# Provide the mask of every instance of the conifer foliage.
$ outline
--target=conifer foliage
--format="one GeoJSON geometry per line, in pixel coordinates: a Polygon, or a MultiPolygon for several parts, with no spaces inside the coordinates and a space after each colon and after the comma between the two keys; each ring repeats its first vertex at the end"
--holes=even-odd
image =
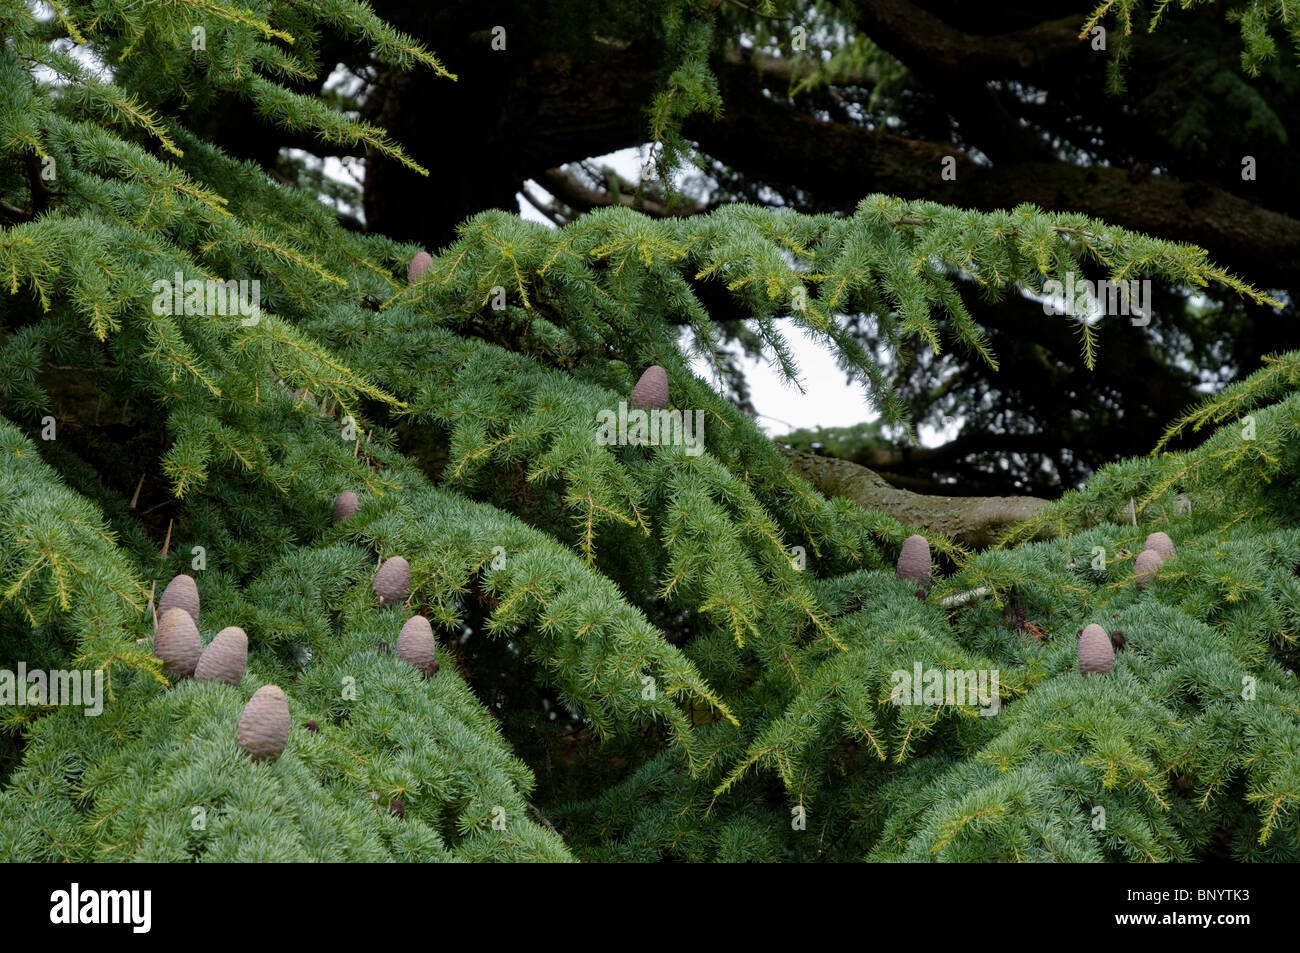
{"type": "MultiPolygon", "coordinates": [[[[408,164],[399,144],[292,86],[317,68],[312,42],[324,29],[348,35],[393,68],[443,70],[434,55],[351,0],[292,3],[69,3],[43,17],[24,0],[2,0],[0,21],[0,667],[103,672],[102,713],[28,696],[0,707],[0,858],[8,860],[1041,860],[1300,859],[1300,579],[1300,354],[1284,355],[1183,422],[1220,428],[1198,450],[1119,463],[979,555],[930,537],[928,584],[896,565],[913,528],[812,490],[749,419],[691,371],[691,357],[714,355],[717,301],[753,319],[770,357],[793,378],[788,329],[804,329],[838,356],[892,423],[909,425],[879,361],[846,328],[845,315],[872,315],[886,340],[964,349],[970,360],[997,361],[952,280],[961,270],[993,296],[1033,292],[1083,265],[1270,299],[1190,248],[1031,206],[989,214],[868,195],[851,216],[783,214],[738,204],[694,219],[650,219],[622,207],[601,210],[554,231],[497,211],[465,221],[455,244],[433,252],[343,228],[326,205],[207,145],[198,130],[211,102],[224,96],[326,141],[349,140],[408,164]],[[196,579],[202,644],[232,626],[247,634],[247,670],[225,679],[183,677],[154,654],[157,599],[178,573],[196,579]],[[599,419],[627,402],[646,367],[664,369],[669,409],[696,423],[700,443],[597,439],[599,419]],[[291,723],[282,754],[254,759],[236,741],[244,706],[266,685],[284,691],[291,723]],[[898,704],[898,672],[997,673],[978,703],[898,704]],[[1112,634],[1111,671],[1082,674],[1079,632],[1091,623],[1112,634]],[[1177,547],[1139,587],[1134,562],[1158,530],[1177,547]],[[213,289],[257,281],[256,306],[213,309],[213,289]]],[[[1089,322],[1072,320],[1088,360],[1104,360],[1089,322]]]]}

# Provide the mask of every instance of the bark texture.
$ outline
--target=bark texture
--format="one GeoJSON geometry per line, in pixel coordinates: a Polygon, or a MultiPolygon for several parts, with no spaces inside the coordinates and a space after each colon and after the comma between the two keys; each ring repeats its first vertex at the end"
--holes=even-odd
{"type": "Polygon", "coordinates": [[[1013,525],[1031,517],[1050,501],[1041,498],[1001,496],[967,497],[919,494],[892,486],[873,471],[848,461],[796,451],[786,451],[787,456],[802,475],[827,496],[847,498],[866,508],[883,511],[908,526],[944,534],[967,548],[980,549],[990,547],[1013,525]]]}

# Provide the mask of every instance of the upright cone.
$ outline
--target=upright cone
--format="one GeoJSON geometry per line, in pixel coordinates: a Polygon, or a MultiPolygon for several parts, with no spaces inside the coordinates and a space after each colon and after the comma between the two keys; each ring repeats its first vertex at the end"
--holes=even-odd
{"type": "Polygon", "coordinates": [[[1161,556],[1162,560],[1172,558],[1176,553],[1174,543],[1168,535],[1162,531],[1156,531],[1147,536],[1143,549],[1156,551],[1161,556]]]}
{"type": "Polygon", "coordinates": [[[421,251],[415,255],[410,263],[408,270],[408,282],[416,282],[433,263],[432,257],[426,251],[421,251]]]}
{"type": "Polygon", "coordinates": [[[396,655],[427,675],[431,673],[436,653],[436,641],[429,621],[421,615],[416,615],[407,620],[400,633],[396,646],[396,655]]]}
{"type": "Polygon", "coordinates": [[[373,587],[381,605],[386,606],[403,602],[409,594],[410,576],[409,565],[403,557],[395,556],[384,561],[376,573],[373,583],[373,587]]]}
{"type": "Polygon", "coordinates": [[[222,681],[237,688],[247,668],[247,656],[248,640],[243,628],[231,626],[221,630],[202,653],[194,671],[194,678],[199,681],[222,681]]]}
{"type": "Polygon", "coordinates": [[[333,505],[332,516],[335,523],[341,522],[355,513],[359,506],[359,500],[356,494],[350,491],[344,491],[337,496],[333,505]]]}
{"type": "Polygon", "coordinates": [[[1161,554],[1156,549],[1145,549],[1136,557],[1134,569],[1137,586],[1141,589],[1146,588],[1156,577],[1163,562],[1161,554]]]}
{"type": "Polygon", "coordinates": [[[929,544],[925,537],[920,535],[912,535],[905,540],[896,567],[896,578],[913,581],[922,588],[929,586],[931,571],[931,560],[929,544]]]}
{"type": "Polygon", "coordinates": [[[665,369],[658,365],[651,365],[643,373],[634,388],[631,398],[631,404],[634,409],[666,409],[669,402],[669,384],[665,369]]]}
{"type": "Polygon", "coordinates": [[[1113,670],[1115,663],[1115,657],[1111,638],[1100,625],[1093,623],[1086,626],[1079,638],[1077,660],[1079,671],[1083,674],[1106,674],[1113,670]]]}
{"type": "Polygon", "coordinates": [[[187,574],[178,574],[167,585],[157,603],[157,613],[159,620],[170,608],[183,608],[190,616],[197,627],[199,622],[200,608],[199,594],[195,580],[187,574]]]}
{"type": "Polygon", "coordinates": [[[290,726],[290,717],[286,696],[282,689],[274,685],[266,685],[256,691],[244,709],[237,727],[236,743],[256,761],[274,761],[282,754],[287,744],[290,726]]]}
{"type": "Polygon", "coordinates": [[[183,608],[173,607],[160,615],[154,639],[154,654],[163,661],[165,670],[174,675],[187,676],[193,674],[203,648],[199,633],[193,619],[183,608]]]}

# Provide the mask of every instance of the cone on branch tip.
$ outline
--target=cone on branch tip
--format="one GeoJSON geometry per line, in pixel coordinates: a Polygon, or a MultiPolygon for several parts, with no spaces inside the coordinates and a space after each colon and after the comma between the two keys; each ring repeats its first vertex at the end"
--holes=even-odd
{"type": "Polygon", "coordinates": [[[1152,549],[1145,549],[1136,558],[1134,568],[1136,582],[1139,589],[1145,589],[1156,577],[1164,561],[1159,551],[1152,549]]]}
{"type": "Polygon", "coordinates": [[[409,595],[410,575],[409,563],[402,557],[395,556],[384,561],[376,573],[373,584],[373,588],[382,607],[402,603],[409,595]]]}
{"type": "Polygon", "coordinates": [[[912,581],[922,590],[929,586],[931,575],[931,558],[928,540],[922,535],[912,535],[905,540],[896,565],[896,577],[901,580],[912,581]]]}
{"type": "Polygon", "coordinates": [[[193,618],[184,608],[174,607],[166,610],[160,616],[154,639],[154,654],[163,661],[165,670],[171,674],[184,677],[193,674],[203,649],[201,639],[193,618]]]}
{"type": "Polygon", "coordinates": [[[187,574],[178,574],[167,585],[157,603],[157,614],[160,619],[171,608],[181,608],[189,614],[196,626],[199,622],[200,610],[200,601],[196,581],[187,574]]]}
{"type": "Polygon", "coordinates": [[[669,402],[669,383],[665,369],[658,365],[652,365],[643,372],[632,392],[630,405],[635,409],[667,409],[669,402]]]}
{"type": "Polygon", "coordinates": [[[433,672],[436,652],[436,641],[429,621],[421,615],[416,615],[406,621],[399,635],[396,646],[396,653],[398,657],[407,662],[427,676],[433,672]]]}
{"type": "Polygon", "coordinates": [[[267,685],[258,689],[245,707],[237,728],[236,743],[256,761],[274,761],[280,757],[286,747],[289,735],[290,719],[286,696],[283,690],[275,685],[267,685]]]}
{"type": "Polygon", "coordinates": [[[1106,674],[1113,670],[1115,663],[1115,653],[1110,635],[1099,624],[1091,623],[1085,627],[1079,638],[1077,661],[1080,674],[1106,674]]]}
{"type": "Polygon", "coordinates": [[[1172,539],[1164,531],[1157,531],[1148,535],[1144,545],[1144,550],[1153,550],[1159,554],[1162,560],[1169,559],[1177,553],[1172,539]]]}
{"type": "Polygon", "coordinates": [[[426,251],[421,251],[413,257],[408,268],[408,281],[413,283],[418,280],[433,263],[432,257],[426,251]]]}
{"type": "Polygon", "coordinates": [[[333,521],[338,523],[352,516],[359,507],[359,499],[356,494],[351,491],[344,491],[337,496],[334,502],[332,511],[333,521]]]}
{"type": "Polygon", "coordinates": [[[221,630],[202,653],[194,671],[194,678],[199,681],[220,681],[237,688],[246,671],[247,663],[248,638],[243,629],[237,626],[230,626],[221,630]]]}

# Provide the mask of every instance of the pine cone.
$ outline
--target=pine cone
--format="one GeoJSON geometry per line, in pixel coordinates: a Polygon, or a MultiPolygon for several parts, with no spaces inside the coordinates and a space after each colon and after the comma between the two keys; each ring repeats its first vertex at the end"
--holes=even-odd
{"type": "Polygon", "coordinates": [[[399,556],[394,556],[384,561],[374,577],[373,587],[381,606],[397,604],[403,602],[409,594],[410,576],[409,565],[405,559],[399,556]]]}
{"type": "Polygon", "coordinates": [[[246,671],[248,642],[247,635],[241,627],[231,626],[221,630],[203,652],[194,671],[195,680],[216,680],[237,687],[246,671]]]}
{"type": "Polygon", "coordinates": [[[287,744],[290,726],[290,717],[286,696],[282,689],[274,685],[266,685],[256,691],[244,709],[237,728],[236,743],[256,761],[274,761],[282,754],[287,744]]]}
{"type": "Polygon", "coordinates": [[[910,580],[923,587],[928,586],[931,572],[931,561],[929,544],[925,537],[918,535],[912,535],[905,540],[896,566],[896,576],[901,580],[910,580]]]}
{"type": "Polygon", "coordinates": [[[1174,543],[1168,535],[1160,530],[1147,536],[1144,546],[1144,550],[1155,550],[1164,560],[1173,557],[1176,553],[1174,543]]]}
{"type": "Polygon", "coordinates": [[[1115,656],[1110,637],[1100,625],[1093,623],[1085,627],[1078,643],[1078,669],[1083,674],[1106,674],[1113,670],[1115,663],[1115,656]]]}
{"type": "Polygon", "coordinates": [[[408,268],[408,282],[416,282],[433,263],[432,257],[426,251],[421,251],[413,257],[408,268]]]}
{"type": "Polygon", "coordinates": [[[669,401],[669,383],[665,369],[658,365],[652,365],[644,371],[634,388],[631,397],[631,406],[636,409],[667,408],[669,401]]]}
{"type": "Polygon", "coordinates": [[[174,607],[161,614],[154,638],[154,654],[163,661],[165,670],[177,676],[187,676],[192,674],[203,650],[201,639],[193,618],[184,608],[174,607]]]}
{"type": "Polygon", "coordinates": [[[431,673],[436,651],[436,641],[429,621],[421,615],[416,615],[407,620],[400,633],[396,646],[396,655],[427,675],[431,673]]]}
{"type": "Polygon", "coordinates": [[[200,608],[199,594],[195,580],[187,574],[179,574],[170,581],[158,601],[157,606],[157,615],[159,619],[171,608],[183,608],[190,616],[197,627],[199,622],[200,608]]]}
{"type": "Polygon", "coordinates": [[[352,516],[359,507],[359,500],[356,494],[350,491],[344,491],[337,496],[334,502],[332,514],[334,523],[338,523],[352,516]]]}
{"type": "Polygon", "coordinates": [[[1135,578],[1139,589],[1144,589],[1154,580],[1163,562],[1161,554],[1154,549],[1146,549],[1139,554],[1135,561],[1135,578]]]}

